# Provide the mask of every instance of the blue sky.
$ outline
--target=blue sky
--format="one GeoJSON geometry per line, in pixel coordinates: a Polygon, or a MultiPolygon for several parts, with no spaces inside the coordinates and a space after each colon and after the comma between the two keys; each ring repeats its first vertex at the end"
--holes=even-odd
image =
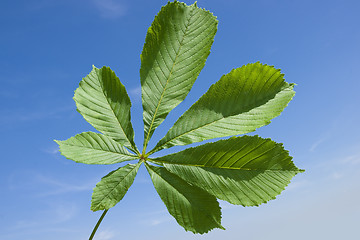
{"type": "MultiPolygon", "coordinates": [[[[176,108],[154,134],[152,144],[158,141],[182,113],[189,107],[215,82],[224,74],[247,63],[259,61],[282,69],[287,81],[296,83],[296,96],[285,111],[269,125],[258,130],[257,134],[283,143],[293,157],[297,166],[307,171],[295,177],[289,186],[276,200],[255,208],[245,208],[221,202],[223,210],[223,224],[228,230],[215,230],[203,236],[185,232],[167,212],[143,167],[125,198],[108,213],[96,236],[96,240],[139,239],[236,239],[294,239],[354,239],[358,235],[360,186],[360,123],[359,103],[360,29],[359,1],[340,0],[336,1],[305,0],[301,1],[262,0],[246,1],[224,0],[199,0],[197,5],[213,12],[219,18],[219,28],[207,63],[186,100],[176,108]]],[[[136,143],[141,147],[143,132],[139,74],[140,57],[146,33],[155,15],[167,1],[123,0],[92,0],[62,1],[48,0],[16,1],[2,0],[0,20],[0,132],[1,136],[0,201],[0,240],[87,239],[100,214],[89,211],[92,189],[102,176],[118,166],[93,166],[77,164],[61,156],[53,139],[64,140],[82,131],[95,131],[76,110],[72,97],[81,79],[91,71],[91,66],[111,66],[127,89],[133,104],[132,115],[136,143]]]]}

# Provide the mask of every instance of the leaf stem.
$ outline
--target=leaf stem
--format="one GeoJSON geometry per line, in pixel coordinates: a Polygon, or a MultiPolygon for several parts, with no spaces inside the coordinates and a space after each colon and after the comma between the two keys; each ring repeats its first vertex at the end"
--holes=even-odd
{"type": "Polygon", "coordinates": [[[99,226],[106,214],[108,210],[109,209],[105,210],[104,211],[99,219],[92,232],[89,238],[89,240],[92,240],[99,226]]]}

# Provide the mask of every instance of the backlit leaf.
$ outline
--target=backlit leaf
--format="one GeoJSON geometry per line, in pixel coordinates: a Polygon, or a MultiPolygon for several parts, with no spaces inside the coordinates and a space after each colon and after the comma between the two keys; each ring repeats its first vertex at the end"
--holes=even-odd
{"type": "Polygon", "coordinates": [[[131,103],[124,86],[121,83],[119,79],[111,69],[106,67],[99,69],[93,66],[93,70],[80,82],[79,87],[75,92],[74,98],[78,110],[87,121],[91,124],[99,131],[112,138],[116,141],[137,153],[137,150],[134,141],[134,134],[130,119],[130,111],[131,103]]]}
{"type": "Polygon", "coordinates": [[[174,125],[150,153],[177,145],[184,145],[209,139],[243,134],[254,131],[260,127],[270,123],[270,120],[279,115],[287,105],[294,95],[293,84],[288,84],[279,70],[271,66],[265,65],[258,63],[254,63],[232,70],[229,74],[222,76],[218,82],[212,85],[208,91],[188,110],[180,117],[174,125]]]}
{"type": "Polygon", "coordinates": [[[219,205],[216,198],[199,188],[191,185],[175,175],[167,171],[165,168],[153,166],[146,164],[146,166],[156,189],[160,197],[165,204],[169,212],[184,229],[196,233],[205,233],[214,228],[224,229],[221,225],[221,213],[219,205]]]}
{"type": "Polygon", "coordinates": [[[64,141],[54,140],[59,144],[61,153],[67,158],[79,163],[92,164],[112,164],[130,160],[138,159],[139,157],[129,153],[124,147],[117,142],[110,138],[101,134],[92,132],[84,132],[64,141]]]}
{"type": "MultiPolygon", "coordinates": [[[[197,7],[196,2],[189,6],[184,3],[173,1],[164,6],[155,18],[147,33],[141,57],[140,77],[142,94],[144,133],[143,152],[140,153],[134,141],[134,134],[130,114],[131,102],[125,88],[112,70],[108,67],[97,68],[93,66],[92,70],[80,83],[75,92],[74,99],[78,110],[87,121],[101,133],[85,132],[64,141],[57,141],[64,156],[76,162],[88,164],[113,164],[125,161],[138,160],[138,164],[128,164],[104,176],[94,189],[92,197],[91,211],[104,210],[89,239],[93,238],[98,227],[108,210],[121,201],[133,183],[141,164],[145,163],[155,188],[169,212],[186,231],[203,234],[215,228],[224,229],[221,224],[221,210],[217,198],[234,204],[246,206],[257,206],[274,198],[282,192],[296,174],[303,171],[295,166],[289,153],[279,143],[256,136],[233,137],[228,139],[206,144],[161,157],[151,158],[151,154],[173,146],[190,144],[216,138],[245,134],[267,124],[281,113],[294,96],[293,84],[287,83],[279,69],[257,62],[240,67],[223,76],[194,104],[178,119],[174,125],[152,150],[148,151],[147,146],[155,130],[165,119],[170,112],[185,99],[205,64],[217,30],[218,21],[212,13],[197,7]]],[[[122,58],[127,58],[124,54],[116,54],[122,58]]],[[[144,195],[143,201],[148,201],[144,195]]]]}
{"type": "Polygon", "coordinates": [[[170,2],[164,6],[155,18],[147,33],[141,59],[140,80],[141,78],[144,127],[144,146],[146,146],[156,128],[165,118],[171,110],[184,100],[204,65],[210,50],[217,28],[217,20],[210,12],[199,8],[195,4],[188,6],[184,3],[176,2],[170,2]]]}
{"type": "Polygon", "coordinates": [[[264,139],[257,136],[243,136],[206,144],[162,157],[154,159],[151,161],[162,163],[167,170],[179,176],[186,181],[207,191],[218,198],[229,202],[233,204],[240,204],[244,206],[255,206],[273,199],[284,190],[289,183],[293,176],[302,171],[295,166],[291,160],[292,158],[281,144],[276,143],[269,139],[264,139]]]}
{"type": "Polygon", "coordinates": [[[117,204],[125,195],[132,184],[134,180],[138,170],[142,162],[137,163],[139,164],[129,164],[116,170],[109,173],[109,174],[102,178],[100,182],[95,187],[92,195],[92,199],[91,210],[96,211],[101,210],[105,210],[109,209],[117,204]]]}

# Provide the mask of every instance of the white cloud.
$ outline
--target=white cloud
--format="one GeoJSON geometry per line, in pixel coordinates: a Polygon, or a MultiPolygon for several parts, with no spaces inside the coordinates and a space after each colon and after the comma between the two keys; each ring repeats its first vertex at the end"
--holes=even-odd
{"type": "Polygon", "coordinates": [[[141,86],[140,86],[133,88],[129,90],[129,93],[132,95],[137,96],[141,96],[141,86]]]}
{"type": "MultiPolygon", "coordinates": [[[[16,223],[11,226],[17,231],[28,229],[36,229],[40,227],[47,226],[47,230],[48,231],[51,231],[52,225],[56,226],[61,223],[70,221],[77,215],[78,211],[78,206],[74,203],[65,202],[61,201],[46,201],[43,207],[43,209],[34,215],[30,216],[26,219],[21,219],[15,222],[16,223]]],[[[64,229],[59,229],[55,231],[64,231],[64,229]]],[[[42,230],[46,231],[44,228],[42,230]]]]}
{"type": "Polygon", "coordinates": [[[141,102],[141,86],[139,86],[134,88],[133,88],[129,90],[129,94],[134,102],[141,102]]]}
{"type": "Polygon", "coordinates": [[[342,178],[343,176],[343,175],[337,172],[334,172],[332,176],[332,178],[336,180],[342,178]]]}
{"type": "Polygon", "coordinates": [[[51,178],[43,176],[44,175],[38,175],[37,174],[36,179],[39,183],[45,184],[51,186],[53,190],[42,193],[41,196],[45,196],[61,194],[72,192],[79,192],[92,190],[94,186],[94,182],[86,183],[81,185],[67,184],[51,178]]]}
{"type": "Polygon", "coordinates": [[[15,109],[10,112],[4,113],[0,113],[4,115],[5,116],[0,119],[0,124],[14,124],[20,122],[28,122],[41,120],[59,118],[63,118],[67,112],[73,112],[75,106],[71,105],[57,108],[50,110],[39,110],[33,109],[30,111],[26,109],[15,109]]]}
{"type": "Polygon", "coordinates": [[[308,182],[310,181],[304,180],[299,181],[295,180],[296,181],[293,180],[286,188],[285,190],[287,191],[291,191],[295,189],[297,190],[301,188],[305,188],[309,186],[311,183],[308,182]]]}
{"type": "Polygon", "coordinates": [[[71,192],[75,192],[90,191],[92,190],[97,180],[86,182],[82,184],[74,185],[73,183],[69,183],[63,182],[53,178],[43,175],[43,174],[31,171],[17,171],[9,176],[8,183],[8,188],[13,191],[30,190],[35,190],[42,189],[42,192],[36,194],[37,197],[42,197],[46,196],[63,194],[71,192]]]}
{"type": "Polygon", "coordinates": [[[94,240],[108,240],[113,239],[114,235],[115,235],[114,232],[113,232],[109,230],[102,230],[97,233],[96,234],[94,238],[94,240]]]}
{"type": "Polygon", "coordinates": [[[94,5],[95,5],[99,12],[101,17],[106,18],[117,18],[122,16],[126,14],[127,8],[123,2],[124,1],[108,0],[93,0],[94,5]]]}
{"type": "Polygon", "coordinates": [[[146,219],[141,221],[142,224],[149,226],[156,226],[166,222],[168,222],[172,220],[170,217],[158,217],[160,218],[146,219]]]}
{"type": "Polygon", "coordinates": [[[311,146],[309,150],[311,151],[309,152],[314,152],[317,147],[324,142],[327,138],[323,137],[325,138],[322,138],[314,142],[311,146]]]}
{"type": "Polygon", "coordinates": [[[52,206],[52,210],[53,221],[56,223],[64,222],[68,221],[74,217],[78,211],[78,207],[74,204],[66,203],[68,204],[59,204],[57,203],[56,205],[52,206]]]}
{"type": "Polygon", "coordinates": [[[55,147],[51,147],[43,150],[43,151],[52,155],[55,155],[60,154],[59,149],[59,147],[57,146],[55,147]]]}
{"type": "Polygon", "coordinates": [[[140,221],[139,222],[144,225],[147,226],[156,226],[166,222],[168,222],[172,220],[172,218],[169,213],[165,210],[160,210],[156,211],[146,212],[141,215],[143,215],[140,221]]]}
{"type": "Polygon", "coordinates": [[[165,210],[158,210],[156,211],[151,211],[142,213],[142,215],[151,216],[162,215],[168,212],[165,210]]]}
{"type": "Polygon", "coordinates": [[[342,162],[349,164],[355,165],[360,163],[360,154],[353,154],[355,155],[351,155],[343,159],[342,162]]]}

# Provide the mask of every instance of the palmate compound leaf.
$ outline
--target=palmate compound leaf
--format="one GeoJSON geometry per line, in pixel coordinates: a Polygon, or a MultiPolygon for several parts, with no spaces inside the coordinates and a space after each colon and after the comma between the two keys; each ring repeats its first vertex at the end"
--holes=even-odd
{"type": "MultiPolygon", "coordinates": [[[[175,124],[150,152],[146,153],[146,147],[153,133],[172,109],[184,100],[204,65],[210,50],[217,27],[217,20],[210,12],[197,8],[196,3],[190,6],[174,1],[164,6],[155,19],[148,31],[141,59],[140,80],[141,78],[144,127],[144,153],[140,154],[134,142],[134,133],[130,120],[130,100],[124,87],[110,68],[94,68],[81,82],[74,97],[78,110],[88,122],[105,135],[90,132],[79,134],[65,141],[57,141],[64,156],[77,162],[92,164],[110,164],[141,158],[137,165],[129,164],[106,175],[95,187],[92,199],[92,211],[107,210],[122,199],[133,182],[140,165],[144,162],[156,189],[170,213],[182,227],[195,233],[205,233],[214,228],[221,228],[221,212],[217,198],[246,206],[258,205],[276,197],[300,170],[292,163],[291,158],[281,145],[270,140],[257,137],[236,137],[188,149],[181,152],[154,159],[148,158],[152,153],[176,145],[184,145],[209,139],[247,133],[269,123],[271,119],[279,115],[294,95],[293,85],[285,82],[280,71],[272,67],[258,63],[250,64],[234,70],[225,75],[204,94],[175,124]],[[128,152],[125,147],[134,152],[138,157],[128,152]],[[149,161],[163,166],[151,166],[149,161]]],[[[104,211],[90,238],[92,237],[106,212],[104,211]]]]}
{"type": "Polygon", "coordinates": [[[131,102],[125,88],[121,83],[119,79],[109,67],[104,67],[100,69],[93,67],[93,70],[80,82],[79,87],[75,92],[74,98],[78,110],[87,121],[99,131],[132,150],[134,152],[138,152],[134,142],[134,133],[130,119],[130,112],[131,102]]]}
{"type": "Polygon", "coordinates": [[[171,173],[162,167],[152,166],[146,163],[146,167],[150,175],[155,188],[163,202],[164,202],[169,212],[185,230],[202,234],[207,232],[214,228],[224,229],[221,225],[221,210],[218,202],[215,197],[209,194],[205,191],[195,186],[191,185],[177,176],[171,173]]]}
{"type": "Polygon", "coordinates": [[[217,28],[217,22],[216,17],[209,12],[199,8],[195,4],[188,6],[184,3],[173,1],[164,6],[155,18],[147,33],[143,50],[141,57],[141,63],[140,76],[142,88],[142,96],[144,128],[144,151],[154,131],[166,117],[171,110],[184,100],[204,65],[210,50],[217,28]]]}
{"type": "Polygon", "coordinates": [[[167,148],[177,145],[185,145],[214,138],[243,134],[254,131],[260,127],[270,123],[270,120],[279,115],[294,96],[293,85],[285,82],[283,74],[272,66],[264,65],[260,63],[252,63],[233,70],[229,73],[221,77],[219,81],[212,85],[208,91],[188,110],[180,117],[174,125],[167,133],[157,144],[150,154],[165,148],[167,148]]]}
{"type": "Polygon", "coordinates": [[[107,210],[116,205],[125,195],[132,184],[134,180],[138,170],[142,162],[136,164],[129,164],[123,167],[121,167],[116,170],[111,172],[107,175],[103,177],[101,181],[95,187],[92,195],[92,199],[91,210],[94,211],[103,210],[107,210]]]}
{"type": "Polygon", "coordinates": [[[90,132],[84,132],[64,141],[55,140],[59,145],[61,153],[67,158],[79,163],[92,164],[111,164],[118,163],[131,160],[138,159],[139,157],[131,154],[127,151],[125,147],[116,142],[112,139],[104,135],[98,133],[90,132]]]}
{"type": "Polygon", "coordinates": [[[275,198],[279,194],[283,191],[293,177],[298,173],[304,171],[297,168],[291,160],[292,158],[281,144],[276,143],[269,139],[264,139],[257,136],[244,136],[242,137],[233,137],[229,139],[206,144],[162,157],[149,160],[156,163],[160,163],[168,170],[193,185],[200,187],[216,197],[234,204],[246,206],[256,206],[275,198]]]}

